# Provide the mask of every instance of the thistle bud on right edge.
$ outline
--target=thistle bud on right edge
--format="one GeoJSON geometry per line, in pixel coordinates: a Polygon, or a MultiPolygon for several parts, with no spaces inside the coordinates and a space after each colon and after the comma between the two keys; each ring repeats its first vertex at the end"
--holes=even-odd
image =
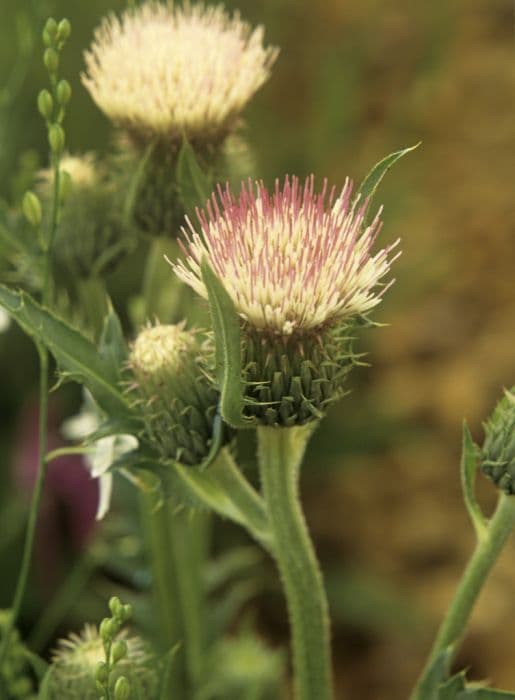
{"type": "Polygon", "coordinates": [[[481,468],[484,474],[500,489],[509,495],[515,494],[515,387],[512,387],[498,403],[491,416],[485,424],[485,438],[481,452],[481,468]]]}
{"type": "Polygon", "coordinates": [[[144,419],[147,437],[165,459],[173,459],[185,465],[199,465],[207,456],[211,446],[214,422],[219,396],[204,371],[202,351],[196,334],[184,328],[184,324],[158,325],[143,328],[132,346],[129,361],[135,380],[132,393],[144,419]]]}

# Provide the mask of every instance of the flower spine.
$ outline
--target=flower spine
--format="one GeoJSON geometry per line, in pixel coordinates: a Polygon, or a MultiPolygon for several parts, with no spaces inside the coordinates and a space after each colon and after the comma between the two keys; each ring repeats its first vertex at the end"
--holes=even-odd
{"type": "Polygon", "coordinates": [[[233,129],[244,106],[267,79],[278,51],[263,46],[263,27],[253,29],[236,14],[230,16],[222,6],[206,7],[201,4],[176,6],[172,3],[148,2],[137,8],[126,10],[120,17],[110,14],[96,30],[93,45],[85,54],[86,72],[82,77],[83,83],[99,107],[112,121],[140,139],[147,141],[153,138],[170,142],[181,141],[184,134],[192,142],[218,141],[233,129]]]}

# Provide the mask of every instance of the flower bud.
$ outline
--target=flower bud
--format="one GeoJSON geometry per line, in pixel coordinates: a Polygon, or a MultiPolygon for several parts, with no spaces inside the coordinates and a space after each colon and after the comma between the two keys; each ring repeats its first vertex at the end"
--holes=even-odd
{"type": "Polygon", "coordinates": [[[65,142],[65,135],[64,131],[61,126],[57,124],[50,125],[48,132],[48,138],[49,144],[51,148],[54,153],[59,153],[63,150],[65,142]]]}
{"type": "Polygon", "coordinates": [[[112,641],[117,631],[116,627],[113,620],[109,618],[105,618],[101,623],[99,629],[99,633],[101,638],[104,643],[112,641]]]}
{"type": "Polygon", "coordinates": [[[45,50],[44,55],[44,64],[50,74],[54,74],[57,72],[59,65],[59,55],[55,49],[50,47],[45,50]]]}
{"type": "Polygon", "coordinates": [[[493,481],[497,487],[509,495],[515,494],[515,386],[510,391],[506,391],[505,395],[497,405],[484,427],[485,431],[485,438],[481,452],[481,467],[484,474],[493,481]]]}
{"type": "Polygon", "coordinates": [[[69,101],[71,97],[72,92],[70,84],[67,80],[63,79],[58,84],[56,90],[56,94],[58,101],[60,105],[66,105],[69,101]]]}
{"type": "Polygon", "coordinates": [[[47,121],[51,119],[53,114],[54,103],[52,96],[48,90],[44,89],[39,92],[37,103],[39,112],[47,121]]]}
{"type": "Polygon", "coordinates": [[[121,676],[115,683],[114,694],[114,700],[129,700],[131,693],[131,689],[130,684],[128,680],[125,676],[121,676]]]}
{"type": "Polygon", "coordinates": [[[113,617],[120,617],[120,614],[123,607],[121,601],[117,596],[113,596],[109,601],[109,609],[113,617]]]}
{"type": "Polygon", "coordinates": [[[183,324],[150,326],[141,331],[133,345],[130,357],[130,362],[136,382],[137,401],[142,411],[149,439],[158,447],[162,455],[188,465],[199,465],[208,454],[213,432],[213,423],[218,397],[205,375],[200,358],[200,349],[195,334],[185,330],[183,324]]]}
{"type": "Polygon", "coordinates": [[[118,640],[113,644],[112,651],[112,658],[114,665],[119,661],[127,656],[128,650],[127,643],[123,640],[118,640]]]}
{"type": "Polygon", "coordinates": [[[44,44],[48,47],[52,46],[57,36],[58,28],[57,23],[55,19],[50,17],[46,22],[43,31],[43,40],[44,44]]]}
{"type": "Polygon", "coordinates": [[[64,18],[59,22],[57,29],[57,38],[62,41],[65,41],[70,36],[71,32],[71,25],[68,19],[64,18]]]}
{"type": "Polygon", "coordinates": [[[23,213],[27,221],[34,227],[39,227],[42,220],[42,207],[39,198],[32,191],[27,191],[23,197],[22,208],[23,213]]]}
{"type": "Polygon", "coordinates": [[[100,661],[97,665],[95,673],[95,680],[102,685],[106,684],[108,680],[109,670],[106,661],[100,661]]]}

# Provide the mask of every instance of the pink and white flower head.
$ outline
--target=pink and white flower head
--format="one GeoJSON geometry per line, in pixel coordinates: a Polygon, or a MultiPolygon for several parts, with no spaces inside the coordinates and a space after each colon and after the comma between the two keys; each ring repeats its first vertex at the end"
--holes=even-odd
{"type": "Polygon", "coordinates": [[[207,204],[207,212],[197,211],[199,228],[187,219],[188,230],[184,229],[186,259],[173,265],[176,274],[202,296],[208,297],[200,272],[201,259],[205,257],[231,297],[240,316],[253,328],[284,336],[322,330],[356,316],[362,316],[379,304],[385,291],[394,281],[384,282],[393,261],[400,253],[393,252],[398,241],[374,253],[372,249],[381,227],[381,208],[369,224],[364,223],[368,204],[352,197],[352,185],[348,178],[339,193],[324,180],[320,193],[315,191],[314,176],[309,176],[303,185],[296,177],[286,178],[283,185],[276,181],[273,192],[269,192],[262,182],[244,183],[238,196],[234,195],[228,186],[219,189],[207,204]]]}
{"type": "Polygon", "coordinates": [[[93,44],[85,54],[87,72],[82,77],[82,81],[99,107],[111,120],[137,135],[162,138],[171,141],[182,139],[184,135],[193,142],[220,139],[233,128],[243,107],[267,79],[277,54],[276,49],[263,47],[263,27],[253,29],[236,14],[230,16],[222,6],[207,7],[200,4],[191,5],[187,2],[176,8],[171,0],[166,4],[148,2],[135,9],[126,10],[119,18],[113,14],[108,16],[96,31],[93,44]]]}

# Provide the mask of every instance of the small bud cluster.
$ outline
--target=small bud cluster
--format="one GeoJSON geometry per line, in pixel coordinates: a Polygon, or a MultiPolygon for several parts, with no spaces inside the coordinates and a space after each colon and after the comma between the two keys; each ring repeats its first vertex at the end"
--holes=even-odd
{"type": "MultiPolygon", "coordinates": [[[[46,124],[48,141],[50,149],[52,166],[54,171],[58,171],[59,163],[65,144],[65,133],[62,125],[65,116],[66,108],[71,98],[72,91],[69,82],[64,79],[59,79],[59,73],[60,55],[71,32],[71,25],[67,19],[62,19],[59,23],[53,18],[49,18],[45,25],[42,36],[45,49],[43,55],[43,62],[49,77],[50,89],[42,89],[37,98],[37,107],[46,124]]],[[[22,211],[29,224],[38,230],[42,247],[45,251],[49,244],[41,236],[40,229],[43,218],[43,208],[38,195],[29,190],[24,196],[22,203],[22,211]]]]}
{"type": "MultiPolygon", "coordinates": [[[[117,638],[121,628],[130,618],[132,614],[131,605],[123,605],[118,597],[112,597],[109,602],[111,616],[102,620],[99,629],[105,655],[105,660],[98,663],[95,674],[96,684],[99,695],[99,700],[107,700],[109,697],[115,668],[118,663],[126,658],[128,654],[128,645],[126,640],[117,638]]],[[[114,700],[127,700],[130,696],[130,684],[126,676],[122,675],[114,681],[114,700]]]]}
{"type": "Polygon", "coordinates": [[[493,481],[496,486],[509,495],[515,494],[515,386],[510,391],[506,391],[505,395],[497,405],[492,415],[485,425],[485,438],[481,452],[481,467],[484,474],[493,481]]]}
{"type": "Polygon", "coordinates": [[[142,330],[133,344],[129,360],[135,379],[132,394],[144,417],[148,437],[159,449],[164,458],[172,459],[187,465],[199,465],[208,454],[212,438],[214,418],[218,401],[218,395],[205,375],[200,358],[200,348],[195,334],[184,329],[184,324],[151,326],[142,330]]]}
{"type": "Polygon", "coordinates": [[[107,700],[126,700],[139,697],[154,697],[158,682],[158,672],[153,658],[148,652],[144,643],[140,638],[129,636],[123,628],[132,615],[131,605],[123,605],[116,596],[109,601],[111,616],[104,619],[98,629],[88,624],[80,635],[73,634],[67,639],[61,640],[58,649],[54,652],[52,682],[50,693],[51,700],[107,700]]]}

